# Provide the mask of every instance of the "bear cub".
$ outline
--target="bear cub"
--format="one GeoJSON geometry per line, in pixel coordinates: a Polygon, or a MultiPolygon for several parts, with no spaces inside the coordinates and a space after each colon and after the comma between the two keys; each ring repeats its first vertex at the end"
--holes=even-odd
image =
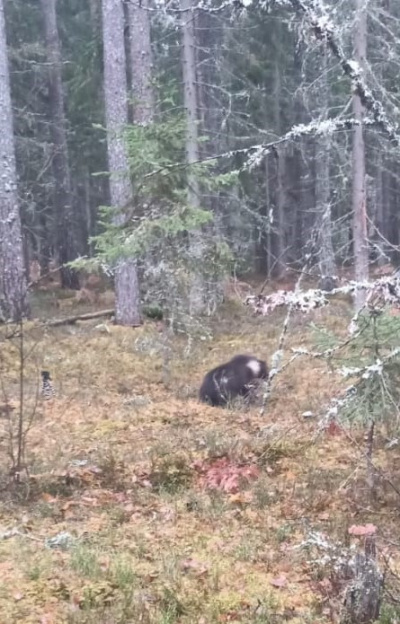
{"type": "Polygon", "coordinates": [[[213,406],[224,406],[231,400],[237,396],[248,397],[252,388],[252,382],[257,379],[267,379],[268,375],[268,369],[265,361],[257,359],[256,357],[248,355],[237,355],[228,362],[217,367],[208,372],[205,376],[199,392],[200,401],[207,403],[213,406]]]}

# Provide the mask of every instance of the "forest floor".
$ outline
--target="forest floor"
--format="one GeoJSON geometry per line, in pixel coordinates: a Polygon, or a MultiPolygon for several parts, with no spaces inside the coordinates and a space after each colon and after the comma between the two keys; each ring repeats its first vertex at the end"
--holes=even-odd
{"type": "MultiPolygon", "coordinates": [[[[301,357],[275,379],[266,413],[261,416],[259,407],[219,409],[199,404],[196,393],[206,371],[237,353],[248,352],[268,361],[277,347],[285,312],[275,312],[266,318],[255,318],[236,302],[229,302],[213,322],[213,340],[196,340],[189,355],[185,356],[186,340],[176,338],[167,371],[162,366],[162,342],[158,324],[149,320],[140,329],[119,328],[103,318],[56,328],[44,328],[30,322],[25,329],[25,414],[35,414],[26,442],[26,461],[30,472],[16,491],[2,490],[0,509],[0,624],[16,623],[65,624],[119,624],[316,623],[328,622],[337,615],[342,587],[332,561],[302,546],[311,531],[319,531],[337,544],[363,543],[349,535],[351,525],[374,524],[387,555],[390,544],[395,545],[392,564],[396,568],[400,538],[399,497],[383,478],[379,486],[378,501],[371,502],[365,479],[364,432],[319,431],[318,420],[341,383],[322,360],[301,357]],[[41,369],[51,372],[57,394],[50,402],[36,398],[41,369]],[[315,418],[304,418],[304,412],[313,412],[315,418]]],[[[286,347],[316,347],[312,322],[345,333],[352,314],[348,303],[341,301],[305,317],[296,312],[290,325],[286,347]]],[[[6,339],[1,329],[1,383],[4,395],[18,405],[18,338],[6,339]]],[[[374,460],[400,491],[400,452],[395,448],[388,453],[378,435],[374,460]]],[[[0,409],[1,479],[7,469],[10,438],[8,420],[0,409]]]]}

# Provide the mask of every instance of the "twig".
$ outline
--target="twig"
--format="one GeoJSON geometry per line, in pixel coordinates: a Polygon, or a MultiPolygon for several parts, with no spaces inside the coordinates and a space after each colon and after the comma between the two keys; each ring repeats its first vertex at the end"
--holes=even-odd
{"type": "MultiPolygon", "coordinates": [[[[265,383],[265,388],[262,401],[262,405],[260,409],[260,414],[263,415],[271,392],[272,380],[282,369],[281,363],[284,345],[288,330],[290,318],[294,309],[294,303],[292,302],[288,307],[288,309],[282,328],[278,344],[278,347],[273,356],[273,365],[269,373],[268,379],[265,383]]],[[[298,277],[295,287],[295,293],[299,290],[301,283],[309,264],[311,258],[310,256],[306,259],[306,263],[303,270],[298,277]]]]}
{"type": "Polygon", "coordinates": [[[24,537],[33,541],[42,542],[43,542],[43,539],[24,533],[18,529],[17,528],[13,528],[0,534],[0,539],[8,539],[15,536],[24,537]]]}
{"type": "MultiPolygon", "coordinates": [[[[324,125],[319,121],[313,121],[308,124],[299,124],[292,127],[287,133],[275,140],[268,142],[231,150],[210,156],[203,157],[189,164],[185,162],[172,163],[153,170],[143,176],[144,180],[160,174],[164,174],[169,171],[179,169],[185,169],[192,166],[242,155],[247,157],[246,163],[242,166],[240,170],[250,169],[260,163],[267,154],[273,152],[277,146],[293,141],[303,136],[331,134],[331,133],[344,130],[349,130],[360,124],[357,120],[343,120],[333,119],[324,125]]],[[[370,119],[364,119],[363,125],[375,125],[375,121],[370,119]]]]}
{"type": "Polygon", "coordinates": [[[49,270],[45,273],[44,274],[39,276],[36,280],[31,280],[27,285],[27,289],[28,289],[42,281],[50,276],[51,274],[59,272],[61,269],[67,266],[67,264],[63,264],[49,270]]]}

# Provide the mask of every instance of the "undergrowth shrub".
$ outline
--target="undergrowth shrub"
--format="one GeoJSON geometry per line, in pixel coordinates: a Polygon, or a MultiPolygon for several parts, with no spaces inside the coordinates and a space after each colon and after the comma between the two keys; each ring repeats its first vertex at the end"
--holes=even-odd
{"type": "Polygon", "coordinates": [[[43,402],[40,392],[41,387],[38,348],[40,341],[31,338],[27,329],[27,325],[22,319],[19,323],[3,325],[0,332],[0,438],[3,442],[4,447],[0,454],[3,459],[2,466],[0,463],[0,480],[6,485],[10,485],[10,477],[15,493],[19,497],[29,490],[26,477],[30,474],[27,457],[29,434],[37,419],[43,416],[43,402]]]}
{"type": "Polygon", "coordinates": [[[315,328],[315,341],[318,349],[324,351],[329,367],[353,382],[347,388],[338,406],[340,415],[343,421],[368,427],[372,422],[384,424],[386,428],[392,435],[399,430],[400,418],[399,406],[400,402],[400,316],[393,316],[388,309],[377,312],[366,312],[359,315],[352,333],[346,340],[336,338],[333,333],[323,328],[315,328]]]}
{"type": "Polygon", "coordinates": [[[204,336],[205,327],[191,311],[191,299],[194,281],[201,278],[204,315],[212,315],[222,300],[222,283],[231,266],[232,256],[228,245],[221,235],[217,235],[213,224],[214,214],[208,207],[190,205],[188,201],[187,176],[192,174],[203,191],[210,191],[230,187],[237,177],[235,173],[210,175],[210,169],[215,165],[210,161],[191,165],[189,174],[185,163],[186,118],[169,107],[168,112],[162,113],[151,123],[144,125],[131,125],[126,128],[126,142],[128,150],[130,171],[134,184],[135,192],[130,205],[121,207],[104,207],[100,208],[101,220],[101,232],[91,240],[96,250],[96,258],[81,259],[72,264],[79,267],[106,268],[108,273],[113,273],[113,268],[121,258],[136,258],[140,279],[142,300],[146,315],[152,318],[163,319],[175,333],[200,337],[204,336]],[[201,252],[200,257],[193,240],[199,241],[201,252]],[[119,225],[115,225],[116,213],[119,217],[119,225]]]}

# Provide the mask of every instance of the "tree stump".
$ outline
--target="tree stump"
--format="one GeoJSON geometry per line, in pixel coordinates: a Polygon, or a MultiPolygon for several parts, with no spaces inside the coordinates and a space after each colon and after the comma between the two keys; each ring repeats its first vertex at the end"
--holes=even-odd
{"type": "Polygon", "coordinates": [[[367,536],[365,543],[365,549],[364,553],[359,553],[355,556],[354,561],[350,566],[353,576],[346,590],[344,600],[342,615],[340,619],[340,624],[368,624],[378,619],[380,610],[381,600],[384,584],[384,577],[379,568],[376,561],[375,536],[367,536]]]}

